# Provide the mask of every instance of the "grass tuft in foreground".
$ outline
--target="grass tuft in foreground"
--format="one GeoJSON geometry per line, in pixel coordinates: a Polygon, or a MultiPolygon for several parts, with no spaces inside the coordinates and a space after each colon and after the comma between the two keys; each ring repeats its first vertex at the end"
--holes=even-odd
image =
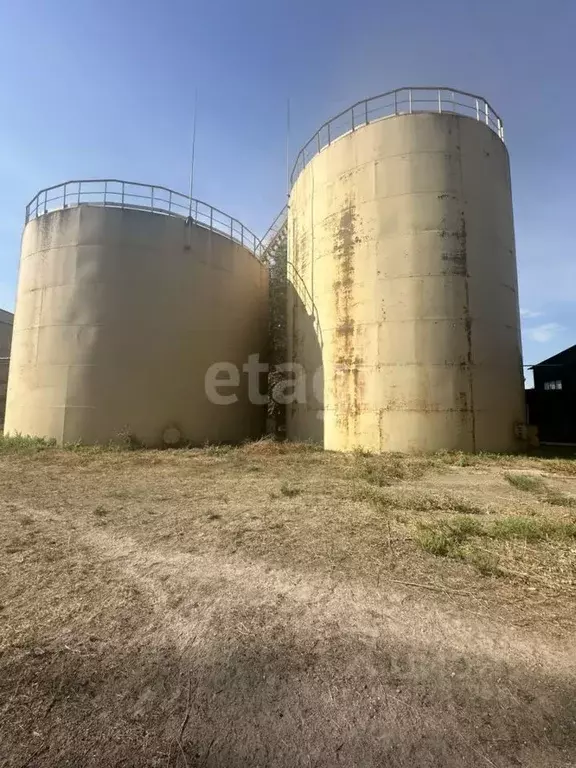
{"type": "Polygon", "coordinates": [[[520,490],[532,493],[539,494],[545,492],[546,488],[544,480],[540,477],[529,475],[509,473],[505,473],[504,477],[511,485],[520,490]]]}
{"type": "Polygon", "coordinates": [[[503,571],[499,568],[497,554],[484,548],[491,542],[521,540],[531,544],[553,540],[569,543],[576,539],[576,521],[570,521],[518,516],[511,516],[489,521],[483,521],[465,516],[458,516],[447,520],[419,522],[415,540],[421,549],[435,556],[463,560],[474,566],[484,575],[501,575],[503,571]]]}
{"type": "Polygon", "coordinates": [[[15,435],[0,435],[0,454],[12,454],[16,453],[31,454],[35,453],[56,447],[56,440],[38,437],[25,436],[17,434],[15,435]]]}
{"type": "Polygon", "coordinates": [[[529,475],[507,473],[503,476],[513,486],[521,490],[532,493],[537,496],[542,500],[553,506],[576,507],[576,498],[568,496],[557,490],[550,489],[542,478],[529,475]]]}

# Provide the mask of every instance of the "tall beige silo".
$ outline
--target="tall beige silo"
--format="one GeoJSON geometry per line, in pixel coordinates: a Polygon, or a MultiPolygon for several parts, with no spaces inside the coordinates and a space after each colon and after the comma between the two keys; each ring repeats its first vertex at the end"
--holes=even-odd
{"type": "Polygon", "coordinates": [[[79,188],[69,184],[65,209],[60,192],[55,204],[40,202],[31,213],[23,237],[5,426],[6,432],[55,438],[59,442],[105,443],[129,437],[151,446],[180,440],[192,443],[235,441],[261,436],[265,423],[265,407],[248,399],[248,379],[241,369],[252,354],[264,355],[267,339],[267,270],[252,251],[258,242],[240,225],[206,205],[203,218],[186,216],[186,203],[175,203],[179,196],[154,188],[155,198],[150,203],[150,191],[134,196],[122,186],[122,198],[89,193],[95,182],[82,182],[79,188]],[[226,364],[215,371],[217,402],[207,390],[205,377],[214,364],[226,364]]]}
{"type": "Polygon", "coordinates": [[[387,94],[389,110],[376,111],[371,100],[356,105],[351,115],[339,116],[339,124],[326,124],[300,157],[289,203],[289,358],[304,368],[307,396],[287,409],[288,437],[321,441],[327,449],[348,450],[359,447],[374,451],[416,451],[420,450],[509,451],[523,447],[515,435],[525,418],[516,261],[508,154],[503,139],[502,123],[483,99],[451,91],[414,91],[410,89],[387,94]]]}

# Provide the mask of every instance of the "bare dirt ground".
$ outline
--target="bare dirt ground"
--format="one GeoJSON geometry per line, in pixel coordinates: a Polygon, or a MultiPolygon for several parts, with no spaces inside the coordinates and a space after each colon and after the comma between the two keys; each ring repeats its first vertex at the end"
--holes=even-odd
{"type": "Polygon", "coordinates": [[[339,455],[266,442],[240,448],[169,451],[60,450],[30,445],[0,447],[0,767],[227,766],[489,766],[576,766],[576,652],[574,646],[576,579],[576,461],[450,455],[426,457],[339,455]]]}

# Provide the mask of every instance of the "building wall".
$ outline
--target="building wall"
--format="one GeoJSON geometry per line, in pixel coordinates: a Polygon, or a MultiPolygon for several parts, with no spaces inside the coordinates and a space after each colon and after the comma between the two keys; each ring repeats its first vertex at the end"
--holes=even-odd
{"type": "Polygon", "coordinates": [[[249,403],[246,376],[241,376],[239,389],[223,389],[223,394],[237,394],[238,402],[225,406],[210,402],[205,393],[205,373],[212,364],[224,361],[243,366],[250,354],[265,353],[267,338],[267,270],[252,253],[225,237],[198,226],[187,226],[183,219],[147,212],[82,205],[76,208],[52,212],[28,223],[24,231],[6,415],[6,431],[56,438],[60,442],[103,443],[129,434],[146,445],[160,445],[165,429],[177,428],[185,440],[195,443],[242,440],[260,436],[265,425],[265,408],[249,403]]]}
{"type": "Polygon", "coordinates": [[[487,126],[475,120],[448,114],[412,114],[380,120],[339,138],[313,158],[299,176],[291,192],[289,219],[289,358],[306,369],[307,402],[292,404],[286,413],[289,438],[317,440],[332,450],[368,449],[408,451],[446,449],[507,451],[519,448],[513,426],[525,420],[515,249],[508,156],[504,144],[487,126]]]}
{"type": "Polygon", "coordinates": [[[562,391],[576,393],[576,346],[573,346],[533,367],[534,383],[536,389],[543,390],[546,382],[562,380],[562,391]]]}
{"type": "Polygon", "coordinates": [[[573,346],[533,367],[534,381],[535,388],[526,392],[530,423],[538,427],[538,436],[540,441],[546,443],[555,443],[576,444],[576,346],[573,346]],[[545,382],[562,381],[562,390],[545,390],[545,382]]]}
{"type": "Polygon", "coordinates": [[[0,428],[4,427],[3,426],[6,400],[6,394],[8,378],[9,364],[8,360],[1,358],[9,358],[10,354],[13,323],[13,314],[4,310],[0,310],[0,428]]]}

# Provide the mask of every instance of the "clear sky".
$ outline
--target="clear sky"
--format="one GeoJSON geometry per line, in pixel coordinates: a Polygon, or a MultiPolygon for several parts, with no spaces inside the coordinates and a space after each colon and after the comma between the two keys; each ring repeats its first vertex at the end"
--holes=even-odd
{"type": "Polygon", "coordinates": [[[525,363],[534,363],[576,342],[576,181],[576,101],[574,97],[576,5],[572,0],[483,0],[413,0],[401,3],[377,0],[77,0],[0,0],[0,307],[13,308],[24,206],[38,189],[71,178],[110,177],[158,183],[187,193],[194,93],[197,88],[199,105],[195,195],[225,210],[261,235],[285,202],[286,102],[291,99],[291,156],[324,120],[358,99],[407,84],[447,85],[485,95],[504,120],[512,167],[525,363]]]}

